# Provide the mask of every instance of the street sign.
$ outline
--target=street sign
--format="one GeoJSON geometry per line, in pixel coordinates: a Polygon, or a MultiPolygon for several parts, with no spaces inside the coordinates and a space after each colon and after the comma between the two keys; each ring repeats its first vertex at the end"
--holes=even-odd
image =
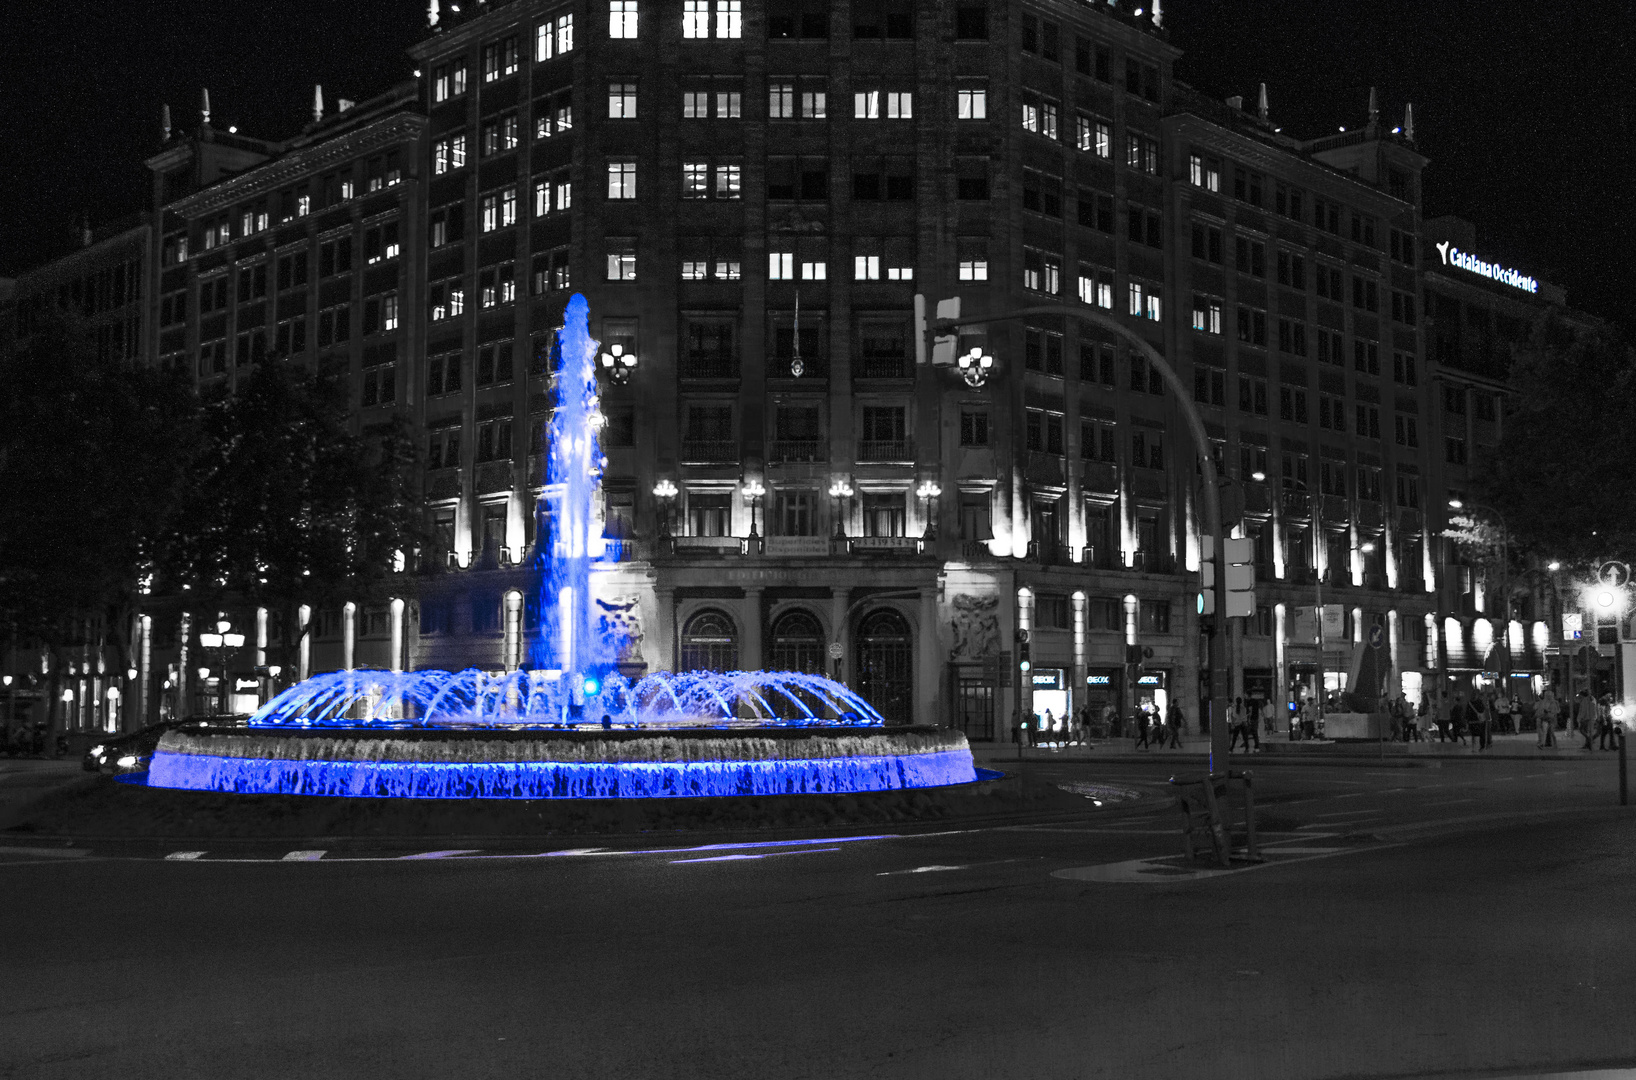
{"type": "Polygon", "coordinates": [[[1613,560],[1605,562],[1599,568],[1599,579],[1605,584],[1617,587],[1621,587],[1629,583],[1631,579],[1631,573],[1629,565],[1620,561],[1613,560]]]}
{"type": "Polygon", "coordinates": [[[828,650],[829,656],[832,660],[838,660],[842,658],[844,651],[842,645],[838,642],[831,642],[828,650]]]}
{"type": "Polygon", "coordinates": [[[1385,636],[1384,629],[1378,623],[1370,627],[1368,634],[1368,644],[1372,649],[1379,650],[1385,645],[1385,636]]]}
{"type": "Polygon", "coordinates": [[[1563,613],[1562,620],[1562,635],[1564,641],[1576,641],[1581,639],[1583,631],[1583,618],[1582,613],[1563,613]]]}

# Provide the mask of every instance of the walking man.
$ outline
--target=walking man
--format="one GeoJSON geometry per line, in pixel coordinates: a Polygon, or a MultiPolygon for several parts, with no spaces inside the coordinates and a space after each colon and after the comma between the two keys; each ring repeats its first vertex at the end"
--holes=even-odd
{"type": "Polygon", "coordinates": [[[1152,748],[1149,742],[1149,718],[1147,712],[1142,707],[1138,706],[1133,717],[1136,734],[1135,748],[1152,748]]]}
{"type": "Polygon", "coordinates": [[[1591,752],[1593,732],[1598,719],[1599,711],[1596,701],[1589,694],[1588,690],[1581,690],[1578,696],[1573,718],[1579,733],[1584,738],[1584,746],[1580,749],[1591,752]]]}
{"type": "Polygon", "coordinates": [[[1598,729],[1598,743],[1599,749],[1608,750],[1618,750],[1618,741],[1614,731],[1612,716],[1612,703],[1611,695],[1604,695],[1599,708],[1598,729]]]}
{"type": "Polygon", "coordinates": [[[1547,688],[1535,708],[1537,748],[1542,749],[1556,745],[1554,735],[1559,709],[1559,705],[1553,689],[1547,688]]]}

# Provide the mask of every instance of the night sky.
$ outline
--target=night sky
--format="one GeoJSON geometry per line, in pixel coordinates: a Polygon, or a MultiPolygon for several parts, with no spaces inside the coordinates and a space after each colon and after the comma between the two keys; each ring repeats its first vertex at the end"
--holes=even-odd
{"type": "MultiPolygon", "coordinates": [[[[1627,4],[1609,0],[1551,4],[1513,0],[1168,0],[1164,7],[1173,42],[1185,51],[1177,75],[1213,97],[1241,94],[1252,104],[1258,82],[1267,81],[1273,118],[1288,134],[1309,137],[1364,123],[1369,86],[1378,86],[1383,119],[1397,123],[1406,100],[1415,102],[1418,148],[1433,160],[1425,176],[1425,216],[1458,213],[1478,226],[1478,254],[1567,287],[1570,303],[1636,328],[1636,139],[1636,66],[1627,4]]],[[[323,83],[327,100],[371,97],[412,70],[404,49],[424,33],[424,5],[415,0],[346,4],[323,0],[98,3],[62,0],[52,4],[14,4],[0,51],[0,178],[8,209],[0,218],[0,275],[9,275],[66,249],[82,212],[102,224],[141,209],[148,179],[141,161],[160,147],[159,104],[169,101],[177,126],[197,124],[199,87],[210,87],[215,124],[274,139],[288,137],[308,120],[313,83],[323,83]]]]}

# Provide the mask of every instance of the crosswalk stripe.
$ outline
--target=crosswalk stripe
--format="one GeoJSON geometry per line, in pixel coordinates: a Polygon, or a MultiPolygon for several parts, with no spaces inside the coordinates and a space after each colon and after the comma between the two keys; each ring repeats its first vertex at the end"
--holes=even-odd
{"type": "Polygon", "coordinates": [[[165,857],[166,861],[191,861],[199,859],[206,852],[202,851],[178,851],[169,854],[165,857]]]}
{"type": "Polygon", "coordinates": [[[280,861],[320,861],[326,853],[326,850],[297,850],[286,853],[280,861]]]}

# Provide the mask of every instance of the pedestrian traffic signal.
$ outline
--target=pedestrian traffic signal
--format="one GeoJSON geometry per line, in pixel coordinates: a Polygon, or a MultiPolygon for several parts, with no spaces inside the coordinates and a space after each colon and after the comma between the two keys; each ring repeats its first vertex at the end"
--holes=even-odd
{"type": "Polygon", "coordinates": [[[1198,612],[1202,617],[1215,614],[1215,567],[1213,554],[1208,554],[1201,560],[1200,571],[1200,589],[1197,601],[1198,612]]]}
{"type": "Polygon", "coordinates": [[[1227,616],[1251,617],[1255,610],[1255,583],[1253,542],[1248,538],[1237,539],[1229,538],[1225,542],[1225,581],[1227,592],[1227,616]]]}

